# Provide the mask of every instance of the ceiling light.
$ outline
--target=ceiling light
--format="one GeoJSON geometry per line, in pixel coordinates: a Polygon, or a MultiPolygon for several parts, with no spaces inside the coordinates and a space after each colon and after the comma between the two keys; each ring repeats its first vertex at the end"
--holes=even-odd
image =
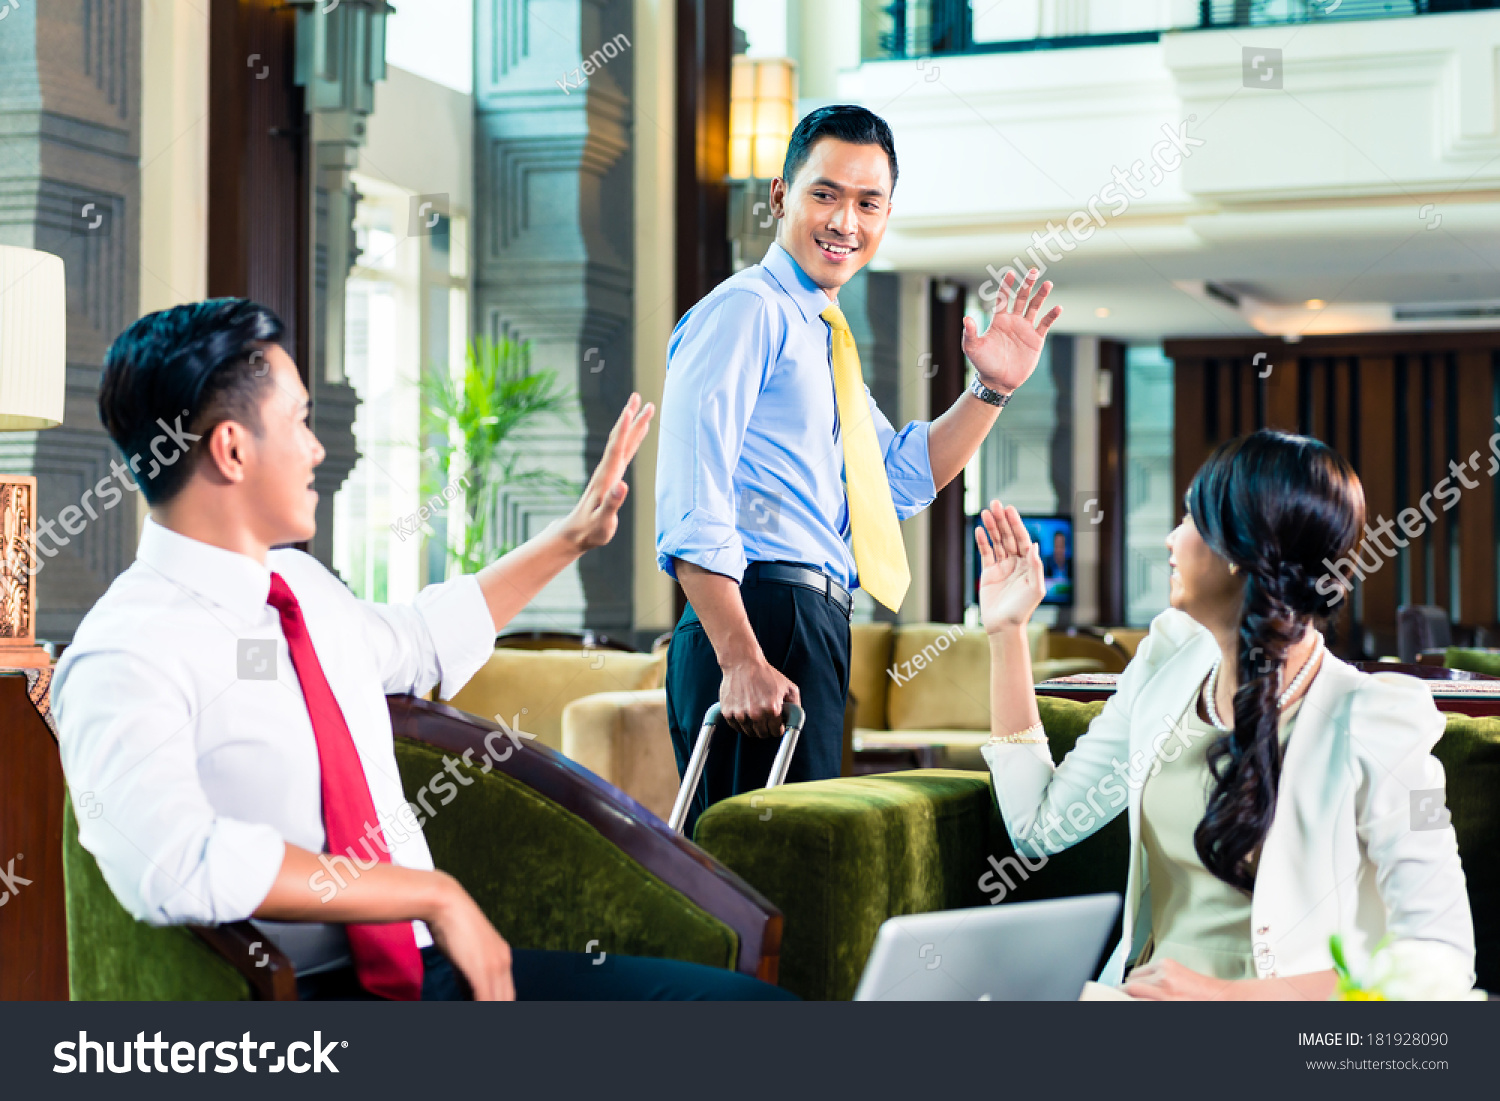
{"type": "Polygon", "coordinates": [[[1100,306],[1095,309],[1095,316],[1101,318],[1107,318],[1111,312],[1109,308],[1100,306]]]}
{"type": "Polygon", "coordinates": [[[1324,300],[1316,298],[1310,298],[1303,303],[1306,309],[1319,310],[1324,308],[1326,304],[1324,300]]]}

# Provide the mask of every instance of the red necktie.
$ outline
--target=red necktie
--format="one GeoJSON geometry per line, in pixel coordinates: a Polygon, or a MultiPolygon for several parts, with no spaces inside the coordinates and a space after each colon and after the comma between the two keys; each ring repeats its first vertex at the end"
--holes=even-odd
{"type": "MultiPolygon", "coordinates": [[[[327,852],[359,860],[359,843],[367,858],[390,863],[369,786],[345,719],[327,681],[304,622],[298,602],[283,578],[272,572],[268,603],[276,608],[308,709],[320,761],[322,805],[327,852]]],[[[359,982],[369,992],[392,1000],[420,1000],[424,965],[409,920],[383,924],[347,924],[346,929],[359,982]]]]}

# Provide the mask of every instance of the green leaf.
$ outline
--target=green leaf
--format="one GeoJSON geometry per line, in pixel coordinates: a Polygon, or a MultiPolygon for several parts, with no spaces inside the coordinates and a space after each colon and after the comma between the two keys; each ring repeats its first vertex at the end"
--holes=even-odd
{"type": "Polygon", "coordinates": [[[446,548],[449,561],[465,573],[480,569],[513,548],[499,538],[495,515],[504,488],[523,486],[533,491],[555,491],[560,496],[577,495],[581,486],[550,471],[525,465],[525,442],[518,438],[550,418],[561,419],[575,408],[574,395],[560,384],[554,370],[532,370],[530,342],[478,338],[467,349],[463,374],[455,380],[443,365],[434,366],[422,379],[422,437],[426,443],[423,492],[428,497],[455,479],[461,471],[470,481],[465,493],[460,546],[446,548]]]}

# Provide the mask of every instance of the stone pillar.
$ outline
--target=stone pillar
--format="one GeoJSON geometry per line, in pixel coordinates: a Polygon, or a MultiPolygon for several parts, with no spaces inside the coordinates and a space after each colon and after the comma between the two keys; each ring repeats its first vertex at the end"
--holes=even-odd
{"type": "Polygon", "coordinates": [[[350,179],[366,136],[366,121],[374,108],[374,84],[385,79],[385,19],[390,9],[386,0],[350,0],[340,5],[328,5],[320,0],[288,0],[297,10],[297,82],[304,90],[310,128],[310,154],[312,162],[311,237],[312,335],[308,371],[315,430],[327,453],[314,478],[319,497],[316,534],[307,549],[326,566],[332,568],[335,495],[360,458],[352,426],[360,399],[344,372],[345,300],[347,277],[354,260],[353,221],[358,199],[350,179]]]}
{"type": "Polygon", "coordinates": [[[316,518],[317,531],[307,550],[328,568],[333,569],[334,499],[360,458],[353,427],[360,398],[344,374],[345,300],[347,278],[354,260],[353,219],[357,202],[350,176],[359,145],[344,138],[341,113],[330,120],[327,114],[312,112],[313,201],[312,234],[312,356],[308,366],[314,429],[327,454],[315,473],[315,487],[319,495],[316,518]]]}
{"type": "MultiPolygon", "coordinates": [[[[484,335],[531,341],[533,367],[552,369],[579,397],[576,417],[543,426],[525,440],[532,464],[581,482],[592,469],[633,384],[633,164],[631,135],[633,88],[633,0],[558,0],[545,4],[511,0],[475,0],[476,187],[474,217],[476,237],[475,330],[484,335]]],[[[573,630],[585,626],[624,637],[632,629],[632,542],[636,512],[648,524],[653,504],[632,493],[621,512],[620,530],[610,545],[590,553],[556,581],[513,622],[516,627],[573,630]]],[[[524,490],[500,495],[500,528],[510,542],[521,543],[572,506],[568,494],[524,490]]]]}
{"type": "MultiPolygon", "coordinates": [[[[139,315],[141,0],[20,0],[0,23],[0,242],[54,253],[65,260],[68,296],[67,393],[64,424],[42,432],[0,434],[0,470],[37,476],[39,527],[79,501],[109,470],[116,451],[100,425],[96,403],[101,363],[109,343],[139,315]]],[[[55,530],[58,553],[38,573],[37,637],[44,640],[67,641],[85,613],[134,556],[136,518],[130,494],[116,506],[83,519],[80,531],[55,530]]]]}

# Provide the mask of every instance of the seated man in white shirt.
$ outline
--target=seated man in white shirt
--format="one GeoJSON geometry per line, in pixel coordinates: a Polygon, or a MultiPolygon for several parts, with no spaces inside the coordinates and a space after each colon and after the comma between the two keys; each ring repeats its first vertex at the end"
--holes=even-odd
{"type": "Polygon", "coordinates": [[[607,974],[579,966],[576,954],[512,950],[457,881],[435,869],[422,832],[401,826],[404,803],[385,694],[440,689],[449,698],[486,662],[496,632],[568,564],[613,537],[627,488],[622,475],[648,431],[654,408],[633,394],[580,501],[567,517],[481,572],[425,588],[409,607],[362,602],[315,559],[283,546],[312,538],[316,524],[313,471],[325,454],[309,425],[309,399],[272,312],[244,300],[221,299],[150,314],[125,331],[106,356],[99,397],[100,415],[151,507],[136,559],[85,617],[56,671],[53,690],[64,770],[74,797],[91,792],[86,813],[77,814],[81,839],[125,909],[150,924],[256,922],[294,961],[302,997],[473,998],[777,998],[782,992],[740,974],[673,961],[621,958],[607,974]],[[356,860],[361,870],[330,896],[323,854],[356,860]],[[254,679],[242,676],[247,649],[257,645],[277,658],[254,679]]]}

